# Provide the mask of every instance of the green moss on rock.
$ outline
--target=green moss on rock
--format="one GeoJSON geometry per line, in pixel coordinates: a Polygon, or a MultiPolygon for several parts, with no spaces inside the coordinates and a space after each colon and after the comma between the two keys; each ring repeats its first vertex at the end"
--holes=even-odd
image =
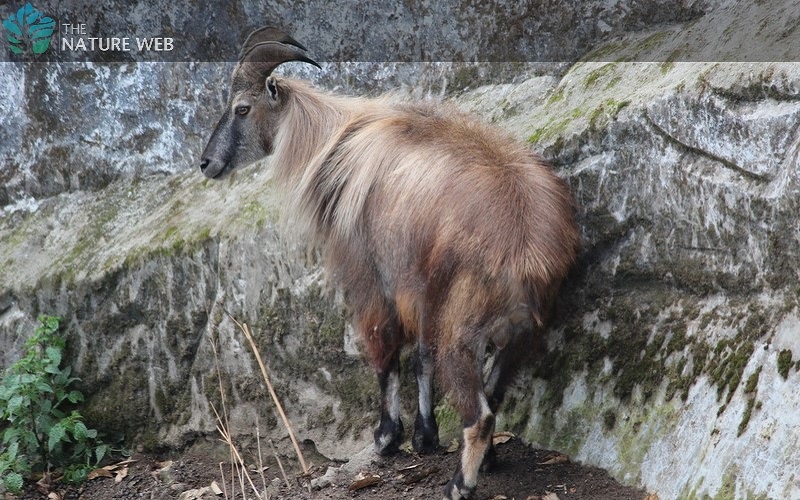
{"type": "Polygon", "coordinates": [[[793,356],[792,351],[788,349],[785,349],[778,352],[777,363],[778,372],[785,381],[788,377],[789,372],[792,366],[792,362],[793,356]]]}
{"type": "Polygon", "coordinates": [[[441,443],[446,446],[452,439],[461,439],[462,423],[461,418],[459,413],[446,397],[434,408],[434,414],[439,430],[439,435],[441,443]]]}

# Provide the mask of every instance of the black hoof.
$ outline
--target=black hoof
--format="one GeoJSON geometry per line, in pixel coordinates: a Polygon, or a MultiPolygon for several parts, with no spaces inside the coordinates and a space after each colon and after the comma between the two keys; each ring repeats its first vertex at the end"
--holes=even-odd
{"type": "Polygon", "coordinates": [[[375,451],[380,455],[385,456],[397,453],[404,440],[404,429],[402,421],[392,422],[389,418],[381,421],[380,425],[375,430],[374,435],[375,451]]]}
{"type": "Polygon", "coordinates": [[[475,487],[469,488],[465,487],[462,473],[459,470],[445,487],[444,492],[444,498],[450,500],[469,499],[475,490],[475,487]]]}
{"type": "Polygon", "coordinates": [[[431,454],[439,450],[438,427],[434,418],[424,419],[419,413],[416,418],[414,432],[412,439],[412,446],[416,453],[423,454],[431,454]]]}

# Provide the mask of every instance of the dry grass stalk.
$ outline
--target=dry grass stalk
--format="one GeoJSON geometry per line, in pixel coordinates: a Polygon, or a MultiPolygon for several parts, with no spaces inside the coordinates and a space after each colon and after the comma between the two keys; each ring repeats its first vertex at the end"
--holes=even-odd
{"type": "MultiPolygon", "coordinates": [[[[217,414],[218,423],[226,429],[229,429],[228,421],[229,423],[226,402],[226,396],[222,381],[216,341],[212,335],[211,342],[212,352],[214,356],[214,362],[218,378],[219,390],[223,413],[223,419],[220,418],[215,408],[214,409],[215,414],[217,414]]],[[[233,451],[229,446],[229,461],[231,468],[231,490],[233,495],[235,482],[234,481],[236,477],[234,455],[233,451]]],[[[223,485],[223,489],[227,492],[226,482],[223,475],[222,479],[223,485]]],[[[227,499],[227,493],[225,495],[227,499]]]]}
{"type": "MultiPolygon", "coordinates": [[[[219,383],[220,396],[222,403],[223,413],[221,417],[213,403],[211,406],[214,412],[218,422],[217,429],[222,437],[222,441],[228,445],[230,457],[231,471],[231,477],[230,490],[232,499],[236,499],[236,486],[237,480],[242,499],[247,498],[245,480],[249,483],[255,498],[260,500],[267,498],[266,493],[266,485],[263,491],[265,492],[263,497],[259,492],[247,471],[245,463],[234,443],[231,436],[226,404],[226,397],[223,385],[216,344],[212,338],[212,350],[219,383]]],[[[221,483],[222,481],[224,497],[228,500],[228,487],[223,468],[223,464],[220,462],[221,483]]],[[[262,480],[265,485],[265,479],[262,472],[262,480]]],[[[259,448],[258,452],[260,457],[261,452],[259,443],[259,448]]]]}
{"type": "Polygon", "coordinates": [[[277,462],[282,475],[286,484],[288,488],[291,488],[291,484],[289,481],[284,468],[281,460],[279,456],[272,440],[268,440],[270,445],[274,456],[277,462]]]}
{"type": "Polygon", "coordinates": [[[261,478],[264,491],[268,490],[267,489],[267,483],[264,474],[265,467],[263,462],[261,448],[260,434],[260,430],[258,418],[256,418],[256,430],[258,461],[258,471],[261,478]]]}
{"type": "Polygon", "coordinates": [[[270,395],[290,438],[302,468],[305,475],[309,475],[309,470],[302,453],[293,430],[280,402],[269,377],[268,372],[246,323],[245,324],[239,323],[235,318],[231,317],[235,324],[241,329],[248,341],[255,356],[270,395]]]}
{"type": "MultiPolygon", "coordinates": [[[[246,479],[257,498],[261,498],[257,488],[250,477],[249,473],[247,472],[246,465],[241,455],[233,442],[232,438],[227,427],[223,423],[216,409],[212,403],[212,408],[217,418],[218,422],[217,429],[221,436],[223,441],[228,445],[230,451],[233,453],[237,472],[236,476],[239,480],[241,490],[244,494],[246,488],[244,483],[246,479]]],[[[232,485],[232,494],[235,489],[232,485]]]]}
{"type": "Polygon", "coordinates": [[[219,462],[219,466],[221,478],[225,500],[228,500],[227,487],[226,482],[223,465],[223,462],[219,462]]]}

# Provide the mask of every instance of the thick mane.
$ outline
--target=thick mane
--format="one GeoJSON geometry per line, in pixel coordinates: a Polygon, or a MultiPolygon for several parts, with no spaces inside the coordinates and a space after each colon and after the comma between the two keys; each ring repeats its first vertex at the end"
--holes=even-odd
{"type": "MultiPolygon", "coordinates": [[[[314,243],[320,243],[333,233],[345,238],[356,230],[357,221],[371,187],[381,176],[381,162],[361,163],[347,151],[352,140],[374,124],[399,113],[386,100],[336,96],[321,92],[298,80],[282,80],[288,89],[289,101],[286,115],[279,127],[274,153],[275,179],[286,187],[289,195],[290,217],[293,223],[306,230],[304,234],[312,238],[314,243]]],[[[363,150],[361,157],[374,159],[374,154],[363,150]]],[[[372,141],[372,148],[378,148],[378,144],[372,141]]]]}

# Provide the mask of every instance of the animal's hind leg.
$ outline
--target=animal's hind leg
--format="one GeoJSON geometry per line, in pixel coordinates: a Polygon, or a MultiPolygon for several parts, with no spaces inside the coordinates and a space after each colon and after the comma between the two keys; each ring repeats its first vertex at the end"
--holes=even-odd
{"type": "Polygon", "coordinates": [[[476,489],[479,470],[485,454],[490,445],[495,425],[495,418],[490,408],[484,392],[481,374],[481,362],[483,358],[484,346],[470,347],[467,340],[460,342],[440,358],[440,368],[463,420],[463,447],[460,464],[453,477],[445,488],[445,498],[450,499],[467,498],[476,489]]]}
{"type": "Polygon", "coordinates": [[[400,405],[399,354],[399,347],[392,356],[384,369],[378,372],[378,376],[381,393],[381,415],[379,425],[374,432],[375,451],[382,455],[389,455],[397,452],[404,439],[404,430],[400,415],[400,405]]]}
{"type": "Polygon", "coordinates": [[[432,403],[433,395],[433,385],[434,363],[433,355],[429,346],[420,341],[415,365],[415,369],[418,386],[418,397],[419,403],[412,441],[413,449],[419,453],[431,453],[437,450],[439,445],[438,436],[438,427],[435,420],[432,403]]]}
{"type": "MultiPolygon", "coordinates": [[[[508,384],[514,379],[521,360],[526,354],[526,350],[517,342],[512,342],[496,352],[491,370],[485,382],[484,390],[491,413],[496,413],[503,400],[508,384]]],[[[497,459],[496,452],[490,439],[482,469],[487,470],[492,468],[496,465],[497,459]]]]}
{"type": "Polygon", "coordinates": [[[486,380],[484,388],[488,403],[492,412],[496,412],[503,401],[508,384],[512,381],[517,372],[520,360],[524,355],[519,346],[512,345],[498,351],[495,356],[491,370],[486,380]]]}

